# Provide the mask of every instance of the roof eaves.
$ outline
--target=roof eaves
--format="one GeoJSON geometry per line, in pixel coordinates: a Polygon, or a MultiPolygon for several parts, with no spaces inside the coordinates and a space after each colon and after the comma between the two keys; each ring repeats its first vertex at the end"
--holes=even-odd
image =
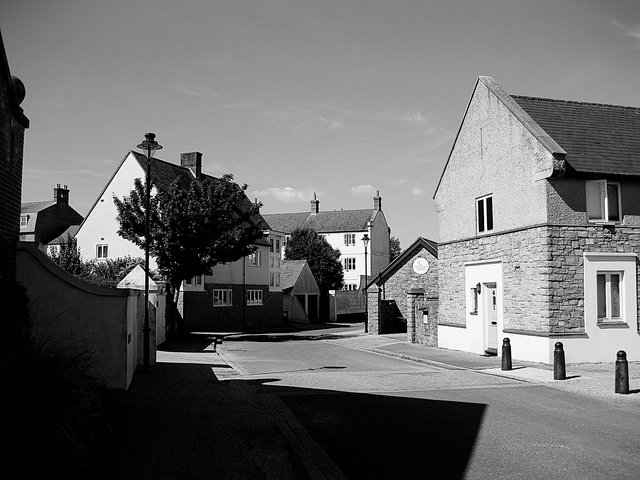
{"type": "Polygon", "coordinates": [[[421,249],[425,249],[426,250],[437,259],[438,258],[437,243],[420,236],[396,258],[382,271],[375,277],[368,282],[366,286],[367,288],[372,285],[375,284],[379,286],[387,280],[393,275],[411,258],[421,249]]]}

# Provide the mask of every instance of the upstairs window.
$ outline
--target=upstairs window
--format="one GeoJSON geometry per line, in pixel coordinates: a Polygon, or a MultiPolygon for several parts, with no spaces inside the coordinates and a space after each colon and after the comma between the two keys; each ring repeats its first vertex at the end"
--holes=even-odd
{"type": "Polygon", "coordinates": [[[249,262],[249,266],[258,267],[262,266],[261,265],[261,253],[258,249],[248,256],[249,262]]]}
{"type": "Polygon", "coordinates": [[[104,259],[108,258],[108,245],[104,244],[106,245],[97,245],[96,256],[97,259],[104,259]]]}
{"type": "Polygon", "coordinates": [[[28,223],[28,216],[26,215],[22,215],[20,218],[20,227],[26,227],[28,223]]]}
{"type": "Polygon", "coordinates": [[[276,253],[280,253],[281,252],[280,239],[276,239],[275,242],[275,249],[276,253]]]}
{"type": "Polygon", "coordinates": [[[344,258],[343,263],[345,272],[346,271],[355,270],[356,266],[356,259],[353,257],[346,257],[348,258],[344,258]]]}
{"type": "Polygon", "coordinates": [[[348,234],[344,234],[344,245],[347,246],[354,246],[355,244],[355,233],[346,233],[348,234]]]}
{"type": "Polygon", "coordinates": [[[477,218],[477,233],[487,233],[493,231],[493,200],[491,195],[479,198],[476,202],[477,218]]]}
{"type": "Polygon", "coordinates": [[[621,222],[621,206],[620,187],[619,183],[609,182],[606,180],[591,180],[585,182],[587,211],[589,221],[598,222],[621,222]]]}

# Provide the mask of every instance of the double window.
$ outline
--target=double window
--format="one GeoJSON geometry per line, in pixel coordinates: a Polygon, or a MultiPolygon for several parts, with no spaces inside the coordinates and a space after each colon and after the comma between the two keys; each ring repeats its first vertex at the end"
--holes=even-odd
{"type": "Polygon", "coordinates": [[[589,221],[598,222],[620,222],[622,218],[621,213],[621,205],[620,184],[615,182],[610,182],[606,180],[589,180],[585,182],[587,211],[589,221]]]}
{"type": "Polygon", "coordinates": [[[348,234],[344,234],[344,245],[347,246],[354,246],[355,244],[355,233],[346,233],[348,234]]]}
{"type": "Polygon", "coordinates": [[[345,272],[346,271],[355,270],[356,268],[356,261],[355,257],[348,257],[343,259],[343,264],[345,272]]]}
{"type": "Polygon", "coordinates": [[[213,306],[216,307],[232,306],[232,289],[213,289],[213,306]]]}
{"type": "Polygon", "coordinates": [[[104,244],[100,245],[97,245],[96,250],[96,258],[99,259],[104,259],[108,258],[108,245],[104,244]]]}
{"type": "Polygon", "coordinates": [[[263,294],[262,290],[247,290],[247,305],[250,306],[259,305],[263,305],[263,294]]]}
{"type": "Polygon", "coordinates": [[[622,321],[621,314],[621,289],[623,272],[598,272],[596,279],[597,307],[597,317],[599,323],[606,322],[617,322],[622,321]]]}
{"type": "Polygon", "coordinates": [[[493,200],[492,195],[479,198],[476,201],[477,233],[487,233],[493,231],[493,200]]]}
{"type": "Polygon", "coordinates": [[[257,267],[261,267],[261,254],[260,250],[255,251],[249,255],[249,262],[248,260],[249,266],[257,267]]]}

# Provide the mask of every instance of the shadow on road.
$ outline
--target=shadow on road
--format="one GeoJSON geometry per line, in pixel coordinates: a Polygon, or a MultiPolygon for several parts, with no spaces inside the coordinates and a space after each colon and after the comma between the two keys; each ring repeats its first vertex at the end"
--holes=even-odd
{"type": "Polygon", "coordinates": [[[450,478],[462,478],[473,451],[485,409],[483,404],[403,398],[381,395],[282,387],[272,384],[278,379],[218,381],[209,365],[161,363],[153,366],[150,374],[136,373],[129,391],[107,391],[105,406],[112,431],[98,443],[98,460],[89,478],[100,479],[247,478],[309,479],[309,460],[294,447],[299,437],[292,441],[290,431],[304,431],[348,478],[450,478]],[[278,412],[267,399],[275,396],[286,413],[278,412]],[[282,418],[287,418],[285,425],[297,424],[296,428],[284,428],[282,418]]]}

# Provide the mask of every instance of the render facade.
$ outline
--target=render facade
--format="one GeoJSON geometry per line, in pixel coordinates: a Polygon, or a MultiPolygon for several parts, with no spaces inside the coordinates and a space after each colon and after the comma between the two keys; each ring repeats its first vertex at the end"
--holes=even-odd
{"type": "MultiPolygon", "coordinates": [[[[212,275],[194,278],[183,284],[181,297],[177,303],[187,331],[213,331],[221,329],[250,328],[282,324],[282,291],[279,281],[279,267],[271,267],[270,258],[276,255],[269,250],[276,240],[283,242],[283,234],[270,231],[262,216],[251,219],[265,232],[265,239],[256,242],[254,253],[235,262],[215,266],[212,275]]],[[[147,157],[131,150],[125,156],[88,213],[76,235],[78,246],[84,259],[104,259],[128,256],[143,257],[145,251],[118,235],[117,211],[112,197],[124,198],[130,194],[136,178],[145,179],[147,157]]],[[[181,153],[180,165],[153,158],[151,165],[152,192],[159,186],[167,187],[174,179],[181,178],[187,181],[208,176],[202,173],[202,154],[198,152],[181,153]]],[[[158,266],[152,257],[149,264],[152,271],[158,266]]]]}
{"type": "Polygon", "coordinates": [[[438,346],[479,353],[499,352],[504,337],[510,338],[513,358],[552,363],[555,344],[562,341],[567,362],[599,362],[615,360],[617,350],[625,350],[632,361],[640,354],[640,336],[638,332],[638,255],[640,245],[640,110],[635,108],[508,95],[492,78],[479,76],[434,197],[439,222],[440,240],[438,247],[439,279],[438,346]]]}

